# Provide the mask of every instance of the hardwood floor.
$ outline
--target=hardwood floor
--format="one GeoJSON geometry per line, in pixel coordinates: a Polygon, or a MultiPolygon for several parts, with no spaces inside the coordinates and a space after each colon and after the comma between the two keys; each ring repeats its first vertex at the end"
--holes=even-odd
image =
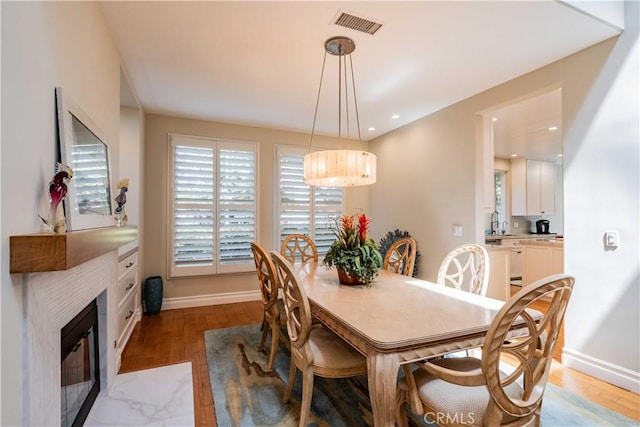
{"type": "MultiPolygon", "coordinates": [[[[122,356],[121,373],[161,366],[180,362],[191,361],[193,366],[195,416],[196,426],[216,426],[216,421],[208,373],[204,342],[204,331],[262,322],[262,303],[258,301],[244,303],[230,304],[163,311],[155,316],[145,316],[136,326],[122,356]]],[[[550,382],[630,418],[640,421],[640,396],[585,375],[554,362],[550,376],[550,382]]]]}

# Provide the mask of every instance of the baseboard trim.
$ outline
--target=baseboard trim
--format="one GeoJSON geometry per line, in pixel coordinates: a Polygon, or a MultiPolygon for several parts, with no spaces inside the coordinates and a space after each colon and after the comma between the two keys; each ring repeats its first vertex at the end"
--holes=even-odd
{"type": "Polygon", "coordinates": [[[631,370],[579,352],[565,347],[562,352],[562,364],[567,367],[574,369],[609,383],[620,387],[635,393],[640,393],[640,373],[631,370]]]}
{"type": "Polygon", "coordinates": [[[162,305],[162,310],[166,310],[214,305],[252,301],[261,300],[261,294],[259,290],[247,291],[224,293],[184,297],[164,298],[162,305]]]}

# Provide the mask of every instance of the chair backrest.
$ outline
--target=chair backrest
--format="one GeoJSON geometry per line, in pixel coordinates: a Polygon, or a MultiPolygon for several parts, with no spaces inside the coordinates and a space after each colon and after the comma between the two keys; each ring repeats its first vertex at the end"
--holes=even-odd
{"type": "Polygon", "coordinates": [[[275,267],[267,251],[256,242],[251,242],[251,248],[260,285],[262,299],[265,311],[271,309],[274,305],[278,297],[278,278],[275,267]]]}
{"type": "Polygon", "coordinates": [[[495,402],[494,413],[506,413],[516,417],[527,417],[540,408],[562,322],[574,286],[574,277],[560,274],[547,277],[525,287],[506,302],[494,319],[487,333],[482,353],[482,370],[485,377],[487,386],[492,397],[490,409],[495,402]],[[549,308],[537,322],[530,312],[524,311],[541,298],[550,299],[549,308]],[[509,397],[504,388],[518,380],[525,391],[519,399],[509,397]],[[517,363],[515,370],[507,375],[500,373],[501,355],[509,355],[509,364],[517,363]],[[508,335],[514,324],[518,325],[522,322],[528,333],[522,338],[510,339],[508,335]]]}
{"type": "Polygon", "coordinates": [[[318,261],[318,252],[315,244],[311,238],[302,234],[294,234],[286,237],[281,246],[280,253],[293,264],[297,261],[305,262],[313,260],[314,261],[318,261]]]}
{"type": "Polygon", "coordinates": [[[407,276],[411,277],[412,276],[415,264],[417,248],[417,243],[412,237],[405,237],[397,240],[390,246],[385,255],[383,263],[383,269],[407,276]]]}
{"type": "Polygon", "coordinates": [[[454,249],[448,253],[441,264],[437,278],[437,283],[443,285],[452,287],[481,295],[486,295],[489,278],[489,259],[487,251],[483,246],[475,244],[464,244],[454,249]]]}
{"type": "Polygon", "coordinates": [[[279,253],[272,251],[271,256],[277,272],[283,300],[286,319],[287,330],[292,348],[291,356],[306,363],[313,363],[313,357],[311,351],[308,347],[308,341],[311,329],[312,319],[310,307],[306,294],[303,288],[299,285],[296,273],[293,269],[291,263],[283,256],[279,253]]]}

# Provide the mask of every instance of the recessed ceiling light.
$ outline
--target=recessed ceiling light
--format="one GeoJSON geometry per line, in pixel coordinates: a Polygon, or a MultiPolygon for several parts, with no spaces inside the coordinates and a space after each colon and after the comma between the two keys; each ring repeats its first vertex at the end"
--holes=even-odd
{"type": "Polygon", "coordinates": [[[375,127],[369,127],[368,130],[371,131],[375,131],[375,127]]]}
{"type": "Polygon", "coordinates": [[[563,154],[558,154],[557,157],[563,157],[563,154]]]}
{"type": "Polygon", "coordinates": [[[399,117],[399,115],[398,114],[394,114],[393,116],[392,114],[392,119],[398,119],[399,117]]]}
{"type": "Polygon", "coordinates": [[[516,154],[511,154],[511,157],[518,157],[518,155],[516,154]]]}
{"type": "Polygon", "coordinates": [[[492,120],[494,122],[498,120],[497,117],[493,117],[492,120]]]}
{"type": "Polygon", "coordinates": [[[558,127],[556,126],[552,126],[547,129],[550,131],[554,131],[558,129],[558,127]]]}

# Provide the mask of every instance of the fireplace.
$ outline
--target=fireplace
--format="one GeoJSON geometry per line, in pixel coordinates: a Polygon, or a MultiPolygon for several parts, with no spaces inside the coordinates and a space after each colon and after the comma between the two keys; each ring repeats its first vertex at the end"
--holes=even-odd
{"type": "Polygon", "coordinates": [[[82,426],[100,390],[100,371],[97,304],[95,299],[61,329],[61,427],[82,426]]]}

